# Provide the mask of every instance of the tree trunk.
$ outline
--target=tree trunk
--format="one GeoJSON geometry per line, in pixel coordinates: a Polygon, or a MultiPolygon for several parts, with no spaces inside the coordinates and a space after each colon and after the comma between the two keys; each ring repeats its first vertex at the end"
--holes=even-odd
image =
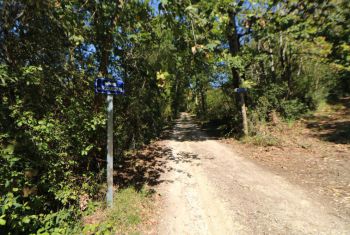
{"type": "Polygon", "coordinates": [[[240,93],[241,103],[242,118],[243,122],[243,132],[246,137],[249,133],[248,124],[246,108],[244,96],[244,93],[240,93]]]}
{"type": "Polygon", "coordinates": [[[276,74],[275,70],[274,59],[273,50],[271,46],[270,40],[268,40],[269,49],[270,59],[270,68],[272,77],[272,81],[275,82],[276,82],[276,74]]]}
{"type": "MultiPolygon", "coordinates": [[[[229,11],[228,14],[230,21],[227,28],[227,37],[229,45],[230,51],[231,56],[235,56],[239,53],[240,49],[239,34],[238,36],[236,21],[236,13],[232,11],[229,11]]],[[[240,106],[242,114],[242,120],[243,128],[242,133],[243,131],[244,135],[248,135],[249,130],[248,129],[248,124],[244,93],[243,95],[242,93],[236,95],[236,101],[240,100],[240,106]]],[[[238,69],[232,66],[231,70],[233,78],[233,88],[239,88],[241,81],[240,75],[238,69]]]]}
{"type": "MultiPolygon", "coordinates": [[[[240,50],[240,45],[239,40],[236,23],[235,20],[236,20],[236,16],[234,12],[230,11],[228,14],[230,19],[230,21],[227,28],[227,37],[229,45],[230,53],[232,56],[236,56],[240,50]]],[[[240,80],[240,76],[238,71],[237,68],[233,67],[232,66],[231,70],[233,78],[233,88],[239,88],[240,80]]]]}
{"type": "Polygon", "coordinates": [[[205,92],[201,86],[200,92],[201,102],[201,111],[203,116],[205,115],[206,111],[206,103],[205,96],[205,92]]]}
{"type": "MultiPolygon", "coordinates": [[[[292,67],[290,59],[290,57],[288,57],[287,48],[287,39],[283,40],[283,35],[281,31],[280,34],[280,59],[281,65],[283,69],[282,74],[282,80],[287,81],[287,89],[288,87],[287,94],[287,98],[288,100],[290,96],[292,92],[291,93],[292,87],[292,67]]],[[[291,54],[290,52],[289,55],[291,54]]]]}

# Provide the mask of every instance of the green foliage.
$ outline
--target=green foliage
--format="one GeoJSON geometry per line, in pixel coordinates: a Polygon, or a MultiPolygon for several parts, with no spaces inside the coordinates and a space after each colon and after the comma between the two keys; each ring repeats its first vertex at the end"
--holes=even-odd
{"type": "Polygon", "coordinates": [[[208,107],[206,117],[212,120],[219,119],[223,119],[227,118],[227,114],[228,116],[231,110],[232,112],[232,101],[219,89],[212,89],[208,91],[207,96],[206,102],[208,107]]]}
{"type": "Polygon", "coordinates": [[[288,119],[292,119],[298,117],[302,114],[304,114],[307,110],[307,108],[305,104],[301,102],[297,99],[292,99],[294,100],[286,100],[280,103],[282,108],[281,113],[284,117],[288,119]]]}
{"type": "Polygon", "coordinates": [[[0,54],[0,187],[1,201],[0,228],[1,234],[29,234],[33,233],[52,234],[69,234],[68,229],[80,216],[78,207],[80,195],[88,194],[91,198],[100,197],[99,186],[105,178],[105,147],[106,143],[105,124],[105,97],[94,93],[93,84],[96,77],[103,76],[119,76],[124,80],[127,95],[116,97],[115,120],[115,157],[121,157],[124,150],[140,146],[159,134],[163,126],[180,105],[178,98],[185,86],[182,75],[184,67],[180,61],[175,67],[170,66],[175,58],[169,48],[183,50],[183,45],[174,45],[172,30],[163,31],[164,17],[154,18],[148,2],[132,1],[127,3],[106,1],[90,2],[69,1],[69,2],[4,1],[0,3],[0,54]],[[165,88],[157,86],[156,72],[169,70],[165,88]],[[178,71],[182,73],[175,76],[178,71]]]}
{"type": "Polygon", "coordinates": [[[345,39],[349,37],[349,31],[344,27],[348,19],[348,14],[344,9],[349,5],[344,1],[336,1],[315,3],[311,1],[295,2],[237,1],[234,5],[229,1],[198,1],[187,9],[190,13],[191,19],[197,23],[194,32],[198,38],[197,43],[207,45],[207,59],[201,59],[210,67],[205,72],[207,79],[199,79],[200,86],[194,86],[193,101],[196,108],[191,108],[203,117],[202,113],[206,113],[205,118],[214,119],[225,116],[228,122],[241,119],[241,114],[239,110],[240,98],[233,92],[233,88],[240,87],[248,88],[248,93],[245,95],[251,126],[264,122],[269,121],[271,113],[276,112],[283,118],[288,120],[297,118],[309,111],[315,110],[320,103],[324,102],[330,95],[342,95],[348,88],[348,74],[346,70],[348,48],[343,44],[345,39]],[[220,95],[212,96],[212,89],[207,88],[209,82],[216,84],[219,88],[233,104],[229,109],[222,109],[226,105],[220,95]],[[205,105],[198,101],[204,89],[207,97],[205,105]],[[205,112],[201,107],[208,107],[205,112]],[[206,23],[202,24],[203,18],[206,23]]]}
{"type": "MultiPolygon", "coordinates": [[[[234,88],[243,87],[249,89],[245,97],[251,126],[268,121],[271,113],[276,112],[285,119],[295,119],[307,111],[314,110],[330,95],[336,96],[350,92],[349,71],[349,1],[341,0],[323,1],[258,1],[200,0],[189,2],[161,0],[156,14],[149,1],[0,1],[0,189],[1,199],[0,232],[5,234],[56,233],[69,233],[70,222],[81,216],[77,209],[80,195],[99,196],[99,186],[105,178],[105,96],[93,93],[93,85],[96,77],[119,77],[124,80],[126,95],[115,97],[115,157],[122,157],[125,150],[142,146],[160,133],[164,125],[181,111],[191,110],[204,119],[224,120],[233,133],[240,129],[241,118],[240,97],[234,92],[234,88]]],[[[256,142],[274,142],[268,138],[257,137],[256,142]]],[[[130,223],[139,221],[137,216],[130,215],[130,223]]],[[[104,225],[108,231],[111,225],[104,225]]]]}

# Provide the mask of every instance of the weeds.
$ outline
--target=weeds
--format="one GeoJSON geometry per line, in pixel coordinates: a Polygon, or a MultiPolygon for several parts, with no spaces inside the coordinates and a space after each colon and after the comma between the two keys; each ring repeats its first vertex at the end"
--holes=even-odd
{"type": "Polygon", "coordinates": [[[95,212],[85,217],[84,216],[80,231],[75,234],[140,234],[140,224],[147,218],[144,218],[145,212],[151,205],[151,194],[148,190],[142,189],[140,192],[131,187],[129,188],[123,189],[117,192],[114,199],[114,207],[110,209],[102,208],[100,203],[98,207],[95,206],[92,210],[95,212]]]}
{"type": "Polygon", "coordinates": [[[263,147],[270,146],[281,146],[281,142],[277,137],[273,136],[270,134],[264,134],[260,133],[253,136],[250,136],[244,137],[241,139],[243,143],[247,143],[259,146],[265,146],[263,147]]]}

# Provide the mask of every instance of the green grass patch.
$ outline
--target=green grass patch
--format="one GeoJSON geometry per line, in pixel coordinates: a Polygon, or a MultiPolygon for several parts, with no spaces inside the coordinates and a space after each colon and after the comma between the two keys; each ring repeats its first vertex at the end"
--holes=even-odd
{"type": "Polygon", "coordinates": [[[109,209],[101,207],[97,207],[91,215],[84,217],[82,226],[80,230],[77,234],[140,234],[140,224],[145,220],[144,215],[147,214],[147,209],[150,208],[151,202],[151,197],[148,190],[137,191],[133,188],[126,188],[118,191],[115,196],[113,208],[109,209]]]}

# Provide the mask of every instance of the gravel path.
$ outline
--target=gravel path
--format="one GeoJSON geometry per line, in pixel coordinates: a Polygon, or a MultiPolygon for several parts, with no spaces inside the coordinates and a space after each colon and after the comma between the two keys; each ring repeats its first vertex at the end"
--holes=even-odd
{"type": "Polygon", "coordinates": [[[188,114],[183,113],[175,126],[173,134],[170,140],[165,140],[163,144],[172,149],[172,155],[168,160],[168,167],[172,170],[162,176],[165,183],[159,186],[158,192],[162,195],[163,200],[159,222],[158,234],[293,234],[350,234],[350,220],[345,218],[339,218],[333,212],[331,207],[312,197],[301,188],[243,158],[239,157],[230,147],[214,139],[211,139],[198,129],[188,114]]]}

